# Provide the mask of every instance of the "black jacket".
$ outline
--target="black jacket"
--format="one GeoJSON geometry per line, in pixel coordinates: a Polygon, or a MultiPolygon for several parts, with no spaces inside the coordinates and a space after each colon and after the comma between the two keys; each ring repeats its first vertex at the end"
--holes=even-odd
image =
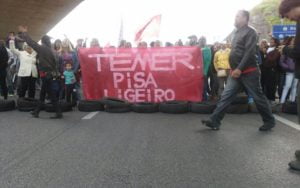
{"type": "Polygon", "coordinates": [[[243,71],[248,68],[253,67],[258,67],[257,54],[257,46],[258,36],[255,30],[249,26],[245,26],[241,28],[234,32],[234,37],[232,41],[232,47],[230,55],[230,65],[233,70],[238,68],[242,71],[243,71]]]}
{"type": "Polygon", "coordinates": [[[280,59],[281,55],[278,49],[277,48],[271,52],[267,53],[265,60],[262,65],[262,68],[265,69],[269,69],[269,70],[271,69],[277,71],[278,69],[280,59]]]}
{"type": "Polygon", "coordinates": [[[7,68],[9,58],[8,53],[5,47],[6,46],[0,46],[0,69],[6,69],[6,66],[7,68]]]}
{"type": "Polygon", "coordinates": [[[38,53],[38,58],[39,62],[38,67],[39,67],[39,71],[42,71],[46,73],[53,74],[51,75],[58,73],[58,61],[56,57],[55,52],[49,47],[45,45],[39,45],[37,42],[33,41],[27,33],[22,33],[21,38],[38,53]]]}
{"type": "Polygon", "coordinates": [[[298,22],[297,23],[297,29],[295,41],[295,45],[294,49],[291,49],[290,53],[290,57],[293,57],[295,60],[295,77],[299,79],[300,79],[300,21],[298,22]]]}

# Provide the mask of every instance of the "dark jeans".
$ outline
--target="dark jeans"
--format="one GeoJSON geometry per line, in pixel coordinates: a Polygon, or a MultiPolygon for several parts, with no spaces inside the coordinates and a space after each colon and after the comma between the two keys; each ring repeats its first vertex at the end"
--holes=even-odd
{"type": "Polygon", "coordinates": [[[227,81],[228,77],[218,77],[219,88],[218,91],[219,96],[221,96],[225,88],[225,86],[227,83],[227,81]]]}
{"type": "Polygon", "coordinates": [[[216,97],[218,96],[218,92],[219,86],[218,80],[217,73],[216,73],[211,69],[213,69],[212,65],[208,73],[209,83],[209,85],[211,93],[210,92],[211,97],[215,98],[216,97]]]}
{"type": "Polygon", "coordinates": [[[262,87],[265,94],[268,99],[272,101],[275,101],[276,92],[278,83],[278,79],[277,75],[278,75],[276,71],[271,69],[267,69],[262,71],[262,87]]]}
{"type": "Polygon", "coordinates": [[[46,96],[46,78],[41,78],[41,85],[40,96],[40,100],[43,104],[45,102],[46,96]]]}
{"type": "Polygon", "coordinates": [[[5,100],[6,99],[7,99],[8,94],[8,90],[6,82],[6,78],[7,74],[5,67],[4,69],[0,69],[0,83],[2,94],[5,100]]]}
{"type": "Polygon", "coordinates": [[[75,84],[67,84],[65,85],[66,97],[66,101],[69,103],[76,104],[77,99],[76,96],[77,95],[75,90],[74,92],[75,86],[75,84]]]}
{"type": "Polygon", "coordinates": [[[249,94],[250,95],[254,98],[254,101],[261,116],[265,125],[273,125],[275,124],[275,120],[271,110],[270,104],[268,103],[266,98],[262,90],[260,82],[260,73],[257,71],[242,75],[239,79],[235,79],[230,76],[229,77],[227,81],[227,84],[219,102],[218,101],[217,107],[213,113],[210,117],[211,120],[215,126],[220,126],[221,124],[221,120],[224,118],[227,107],[232,103],[235,98],[235,97],[242,87],[244,86],[249,94]]]}
{"type": "Polygon", "coordinates": [[[34,98],[35,96],[35,88],[36,78],[35,78],[31,76],[27,77],[20,77],[21,81],[20,89],[19,93],[19,97],[25,97],[26,93],[27,90],[28,92],[28,97],[30,98],[34,98]]]}
{"type": "Polygon", "coordinates": [[[61,108],[59,102],[59,94],[61,86],[59,85],[61,85],[59,80],[54,80],[51,78],[42,78],[42,84],[40,96],[40,100],[38,105],[36,109],[35,110],[36,113],[39,113],[43,104],[44,104],[46,95],[50,98],[50,100],[53,105],[57,115],[61,114],[62,113],[61,108]]]}
{"type": "Polygon", "coordinates": [[[80,100],[81,97],[80,96],[79,89],[80,91],[80,83],[78,82],[73,83],[75,84],[70,84],[73,86],[67,86],[64,82],[64,80],[62,80],[61,84],[62,88],[59,95],[59,99],[62,100],[66,99],[67,102],[70,102],[74,105],[76,105],[78,100],[80,100]],[[69,91],[69,100],[68,97],[68,88],[70,88],[69,91]]]}

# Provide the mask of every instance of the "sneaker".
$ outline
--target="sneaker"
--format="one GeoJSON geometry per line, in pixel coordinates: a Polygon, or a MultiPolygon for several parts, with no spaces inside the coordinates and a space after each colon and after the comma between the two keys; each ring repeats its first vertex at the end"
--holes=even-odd
{"type": "Polygon", "coordinates": [[[267,125],[265,124],[259,128],[259,131],[269,131],[276,126],[274,125],[267,125]]]}
{"type": "Polygon", "coordinates": [[[208,127],[215,131],[218,131],[219,130],[219,126],[217,126],[213,125],[212,121],[208,120],[202,120],[202,124],[203,124],[208,127]]]}
{"type": "Polygon", "coordinates": [[[294,170],[300,171],[300,161],[296,160],[297,161],[293,161],[289,163],[289,167],[294,170]]]}

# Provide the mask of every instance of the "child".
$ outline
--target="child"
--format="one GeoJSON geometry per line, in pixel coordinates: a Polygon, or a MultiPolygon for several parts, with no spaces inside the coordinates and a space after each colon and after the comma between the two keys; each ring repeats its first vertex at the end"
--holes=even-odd
{"type": "Polygon", "coordinates": [[[65,65],[65,71],[63,73],[63,77],[65,81],[66,93],[66,99],[68,103],[71,103],[71,95],[72,97],[72,104],[75,103],[76,103],[76,101],[75,97],[76,97],[74,92],[75,88],[76,79],[74,73],[74,71],[72,69],[72,64],[71,62],[67,62],[65,65]]]}

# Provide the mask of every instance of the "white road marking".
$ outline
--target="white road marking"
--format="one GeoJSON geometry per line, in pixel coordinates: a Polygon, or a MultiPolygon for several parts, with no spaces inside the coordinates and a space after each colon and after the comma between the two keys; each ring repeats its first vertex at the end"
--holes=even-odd
{"type": "Polygon", "coordinates": [[[81,119],[83,120],[87,120],[91,119],[100,112],[92,112],[88,114],[81,119]]]}
{"type": "Polygon", "coordinates": [[[295,129],[300,131],[300,125],[289,120],[284,118],[277,115],[274,115],[275,119],[280,122],[289,126],[295,129]]]}

